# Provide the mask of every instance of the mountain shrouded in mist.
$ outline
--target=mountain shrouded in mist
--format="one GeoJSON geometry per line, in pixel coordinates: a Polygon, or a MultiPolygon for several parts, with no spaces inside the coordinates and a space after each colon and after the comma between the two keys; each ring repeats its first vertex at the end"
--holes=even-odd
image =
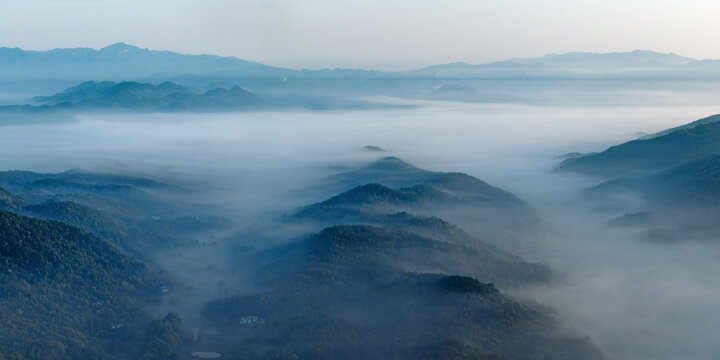
{"type": "Polygon", "coordinates": [[[239,87],[235,86],[228,89],[219,88],[199,93],[170,82],[165,82],[158,85],[134,82],[124,82],[116,83],[108,81],[100,82],[88,81],[51,96],[40,96],[33,99],[34,103],[53,107],[59,109],[110,109],[156,111],[221,111],[257,109],[270,106],[256,95],[239,87]]]}

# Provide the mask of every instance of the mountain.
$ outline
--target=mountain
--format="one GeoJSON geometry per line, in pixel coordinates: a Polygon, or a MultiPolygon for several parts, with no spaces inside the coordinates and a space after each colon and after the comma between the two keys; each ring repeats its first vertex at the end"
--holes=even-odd
{"type": "Polygon", "coordinates": [[[717,222],[720,210],[720,154],[715,154],[696,161],[691,161],[654,174],[619,178],[607,181],[589,189],[585,193],[589,200],[598,200],[606,204],[615,204],[622,212],[613,214],[617,216],[607,224],[614,227],[621,227],[640,232],[639,236],[643,239],[662,242],[715,241],[720,235],[720,227],[717,222]]]}
{"type": "Polygon", "coordinates": [[[509,60],[524,65],[531,64],[549,66],[560,68],[612,68],[619,69],[648,68],[667,67],[685,65],[698,61],[695,59],[681,56],[671,53],[661,53],[644,50],[636,50],[628,52],[596,53],[582,52],[573,52],[561,54],[550,54],[537,58],[517,58],[509,60]]]}
{"type": "Polygon", "coordinates": [[[122,43],[117,43],[98,50],[88,48],[56,49],[45,51],[28,51],[17,48],[0,48],[0,80],[56,79],[80,81],[89,79],[121,81],[142,79],[153,76],[169,77],[190,74],[202,75],[225,72],[250,77],[282,77],[293,71],[273,67],[232,57],[223,57],[212,55],[188,55],[167,51],[160,51],[145,49],[122,43]]]}
{"type": "Polygon", "coordinates": [[[361,150],[365,151],[376,152],[384,152],[387,151],[378,146],[372,145],[366,145],[361,148],[361,150]]]}
{"type": "Polygon", "coordinates": [[[437,101],[454,101],[476,103],[531,103],[531,100],[519,96],[507,94],[491,92],[481,92],[470,85],[451,84],[444,84],[436,88],[418,93],[415,97],[421,99],[437,101]]]}
{"type": "Polygon", "coordinates": [[[394,188],[409,187],[416,185],[426,185],[451,195],[476,200],[520,205],[524,202],[512,194],[469,175],[456,172],[435,172],[422,169],[407,163],[396,157],[385,157],[358,169],[329,176],[324,182],[323,188],[331,188],[345,190],[362,185],[375,183],[394,188]]]}
{"type": "Polygon", "coordinates": [[[174,214],[174,206],[166,201],[160,194],[175,194],[183,190],[170,185],[160,183],[154,180],[114,174],[93,173],[78,171],[73,171],[58,173],[41,173],[26,171],[0,171],[0,185],[18,197],[34,204],[38,204],[48,201],[73,201],[108,212],[123,216],[148,219],[154,216],[160,216],[174,214]]]}
{"type": "Polygon", "coordinates": [[[115,109],[153,111],[224,111],[262,108],[269,105],[254,94],[236,86],[229,89],[219,88],[199,94],[179,85],[169,82],[156,85],[147,83],[129,82],[116,83],[108,81],[99,82],[89,81],[66,89],[56,95],[35,97],[33,102],[42,106],[48,106],[59,109],[115,109]]]}
{"type": "MultiPolygon", "coordinates": [[[[478,197],[473,193],[465,193],[458,191],[449,191],[440,187],[421,184],[403,188],[393,189],[377,183],[362,185],[318,203],[307,206],[301,209],[294,215],[292,219],[301,220],[340,221],[353,219],[357,221],[364,218],[371,218],[376,215],[405,211],[427,214],[439,214],[453,208],[461,208],[466,209],[491,207],[499,209],[507,205],[503,202],[495,203],[487,197],[478,197]]],[[[519,204],[511,203],[511,207],[519,204]]]]}
{"type": "Polygon", "coordinates": [[[25,171],[0,171],[0,184],[14,192],[0,192],[0,208],[36,218],[55,220],[80,228],[109,241],[125,253],[143,260],[149,259],[160,250],[198,244],[192,237],[198,232],[226,228],[231,224],[228,220],[208,215],[214,209],[176,200],[178,194],[186,197],[191,193],[187,189],[145,178],[109,173],[96,173],[75,170],[59,173],[40,173],[25,171]]]}
{"type": "Polygon", "coordinates": [[[679,126],[664,130],[660,132],[653,134],[649,134],[642,137],[641,139],[649,139],[658,137],[663,136],[678,130],[687,129],[695,127],[699,125],[708,124],[720,121],[720,114],[716,114],[718,115],[714,115],[704,118],[700,119],[684,125],[679,126]]]}
{"type": "MultiPolygon", "coordinates": [[[[473,65],[461,62],[441,65],[435,65],[413,71],[412,75],[423,76],[432,76],[440,78],[531,78],[535,77],[548,78],[554,77],[573,78],[615,77],[622,76],[631,78],[663,75],[678,76],[698,76],[697,65],[704,62],[674,54],[668,54],[642,50],[636,50],[629,52],[597,53],[579,52],[573,52],[561,54],[551,54],[540,57],[528,58],[516,58],[492,63],[473,65]]],[[[704,67],[705,72],[712,71],[714,75],[720,67],[713,63],[707,63],[704,67]]]]}
{"type": "Polygon", "coordinates": [[[682,206],[686,207],[699,206],[706,211],[712,208],[720,210],[717,206],[720,202],[720,154],[709,156],[700,160],[689,162],[655,174],[638,178],[622,178],[609,181],[590,189],[590,193],[629,192],[642,195],[656,205],[660,204],[672,207],[682,206]]]}
{"type": "Polygon", "coordinates": [[[0,210],[16,210],[27,204],[22,200],[17,198],[13,194],[1,187],[0,188],[0,210]]]}
{"type": "Polygon", "coordinates": [[[0,325],[5,330],[0,333],[0,356],[7,358],[107,358],[111,356],[137,356],[142,348],[150,319],[140,308],[140,303],[153,296],[162,282],[158,274],[139,261],[125,255],[109,243],[83,231],[58,222],[34,219],[0,211],[0,317],[0,325]]]}
{"type": "Polygon", "coordinates": [[[716,117],[710,117],[673,130],[667,134],[649,138],[635,140],[611,147],[603,152],[564,160],[556,170],[573,172],[610,178],[646,174],[663,170],[686,162],[695,161],[720,152],[720,122],[715,121],[716,117]]]}
{"type": "Polygon", "coordinates": [[[461,62],[438,65],[401,73],[351,69],[294,70],[269,66],[236,58],[211,55],[192,55],[145,49],[123,43],[117,43],[98,50],[88,48],[56,49],[45,51],[29,51],[17,48],[0,47],[0,82],[37,80],[76,81],[94,80],[129,81],[181,78],[187,81],[199,77],[222,79],[310,79],[393,79],[401,81],[414,77],[448,78],[478,77],[507,78],[566,75],[587,76],[586,69],[597,69],[605,76],[623,73],[629,76],[638,76],[644,73],[698,76],[710,73],[717,75],[720,64],[709,60],[699,61],[678,55],[639,50],[617,53],[587,53],[577,52],[562,54],[552,54],[536,58],[519,58],[485,64],[473,65],[461,62]]]}
{"type": "Polygon", "coordinates": [[[208,302],[203,309],[205,320],[229,334],[237,334],[238,338],[214,344],[225,352],[242,353],[253,359],[281,358],[316,359],[363,359],[374,358],[415,359],[419,358],[450,359],[461,354],[461,359],[520,359],[564,357],[568,359],[602,359],[602,354],[588,339],[570,332],[560,332],[557,321],[504,295],[492,285],[467,276],[432,273],[408,272],[407,266],[414,265],[441,272],[448,269],[450,258],[460,254],[450,251],[447,244],[399,230],[369,226],[346,226],[329,227],[302,242],[266,251],[254,259],[264,264],[258,270],[257,287],[261,290],[258,294],[232,297],[208,302]],[[239,321],[250,316],[263,320],[253,330],[239,321]]]}
{"type": "MultiPolygon", "coordinates": [[[[653,90],[660,86],[669,86],[675,89],[680,83],[692,88],[709,78],[720,78],[720,61],[708,60],[699,61],[674,55],[643,51],[604,54],[584,53],[555,54],[537,58],[515,59],[475,65],[464,63],[441,64],[404,72],[390,72],[356,69],[339,69],[297,70],[274,67],[235,58],[210,55],[191,55],[145,49],[120,43],[97,50],[85,48],[40,51],[0,48],[0,93],[41,95],[48,96],[85,81],[130,82],[160,84],[170,81],[198,95],[203,95],[216,100],[200,101],[202,105],[182,103],[185,95],[178,94],[181,100],[170,98],[158,103],[142,104],[141,108],[161,108],[165,111],[213,109],[212,104],[216,101],[226,108],[232,108],[225,95],[209,93],[217,89],[231,89],[236,86],[258,95],[266,102],[296,108],[323,109],[365,109],[417,106],[409,104],[403,105],[377,101],[378,97],[392,97],[417,100],[486,103],[548,104],[582,100],[597,104],[596,80],[610,81],[618,90],[653,90]],[[543,95],[543,90],[555,91],[568,88],[577,96],[556,98],[543,95]]],[[[4,111],[44,113],[49,106],[32,107],[21,101],[5,102],[4,111]]],[[[621,97],[613,101],[626,101],[621,97]]]]}
{"type": "Polygon", "coordinates": [[[426,216],[438,216],[462,227],[474,235],[488,239],[495,238],[508,244],[511,239],[526,238],[539,230],[541,220],[536,211],[528,204],[514,195],[467,174],[455,172],[439,172],[424,170],[407,163],[396,157],[385,157],[356,169],[328,176],[322,183],[312,190],[323,194],[331,192],[346,192],[325,201],[314,204],[300,211],[296,218],[312,219],[314,215],[324,221],[357,218],[358,212],[376,214],[403,211],[426,216]]]}
{"type": "Polygon", "coordinates": [[[386,157],[365,166],[326,178],[323,189],[343,188],[367,180],[379,181],[360,185],[320,202],[299,209],[296,213],[272,225],[271,233],[284,239],[279,241],[261,232],[249,231],[236,237],[245,245],[232,250],[234,272],[242,272],[252,291],[208,301],[203,307],[203,325],[214,329],[215,336],[200,335],[196,348],[210,348],[220,353],[242,354],[249,359],[375,359],[540,359],[545,358],[602,359],[602,354],[590,340],[547,314],[545,310],[524,304],[503,293],[502,289],[551,283],[557,277],[546,265],[532,263],[488,243],[439,217],[425,214],[460,208],[473,219],[475,225],[484,226],[489,221],[474,210],[477,206],[496,213],[503,213],[502,208],[524,208],[526,204],[511,194],[465,174],[434,172],[420,169],[393,157],[386,157]],[[297,234],[322,226],[319,232],[301,236],[297,234]]]}
{"type": "MultiPolygon", "coordinates": [[[[550,269],[546,265],[530,263],[515,255],[511,254],[468,234],[464,230],[437,217],[418,216],[405,212],[378,214],[345,208],[334,208],[324,207],[319,209],[311,206],[303,210],[295,216],[294,220],[313,220],[325,226],[335,226],[343,224],[361,224],[381,226],[389,233],[393,232],[423,238],[422,242],[436,244],[423,248],[435,250],[423,250],[417,247],[407,246],[406,251],[414,253],[416,258],[412,260],[404,259],[407,269],[443,268],[441,265],[435,266],[431,264],[445,264],[444,270],[449,272],[470,274],[486,281],[500,284],[504,286],[549,281],[553,277],[550,269]]],[[[400,248],[404,245],[394,244],[400,248]]],[[[372,251],[382,251],[377,249],[372,251]]]]}

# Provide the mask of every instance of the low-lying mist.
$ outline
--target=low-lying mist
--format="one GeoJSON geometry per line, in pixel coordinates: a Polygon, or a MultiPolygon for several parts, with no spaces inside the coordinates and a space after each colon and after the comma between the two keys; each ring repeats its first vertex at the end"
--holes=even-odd
{"type": "MultiPolygon", "coordinates": [[[[581,189],[597,184],[599,180],[551,172],[564,153],[600,151],[616,143],[697,119],[720,111],[720,107],[671,106],[667,107],[546,107],[522,105],[489,105],[415,102],[416,109],[344,112],[277,112],[205,114],[142,114],[134,113],[67,115],[46,115],[45,121],[0,126],[0,168],[53,172],[77,168],[98,171],[114,171],[147,176],[195,190],[195,201],[220,205],[239,228],[260,227],[298,207],[327,198],[331,194],[297,191],[310,188],[329,175],[386,156],[395,156],[428,170],[464,172],[518,195],[536,208],[547,224],[548,232],[507,244],[494,244],[535,261],[545,262],[562,274],[563,280],[548,286],[512,289],[510,294],[546,305],[597,343],[609,359],[705,359],[720,356],[716,340],[720,333],[714,320],[720,318],[716,302],[720,295],[720,282],[715,275],[720,269],[720,249],[715,243],[661,244],[639,240],[633,232],[604,226],[609,219],[592,211],[593,206],[580,197],[581,189]],[[385,152],[361,150],[364,145],[380,146],[385,152]]],[[[157,261],[206,295],[193,300],[193,306],[223,294],[226,284],[243,284],[241,276],[224,271],[226,264],[213,264],[213,242],[233,234],[209,234],[203,240],[206,251],[189,258],[170,252],[157,261]],[[206,266],[187,265],[201,260],[206,266]]]]}

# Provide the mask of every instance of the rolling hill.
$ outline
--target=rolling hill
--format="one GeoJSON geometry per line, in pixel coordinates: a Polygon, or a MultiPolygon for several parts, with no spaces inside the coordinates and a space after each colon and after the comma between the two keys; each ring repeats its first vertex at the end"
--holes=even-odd
{"type": "Polygon", "coordinates": [[[322,223],[328,225],[328,220],[333,219],[335,225],[346,215],[349,219],[357,216],[358,212],[378,214],[405,211],[422,216],[437,216],[460,226],[474,235],[487,239],[496,238],[498,242],[506,242],[510,239],[524,238],[537,234],[542,221],[536,211],[528,204],[513,194],[467,174],[455,172],[439,172],[424,170],[407,163],[396,157],[385,157],[356,169],[332,175],[324,179],[321,184],[311,190],[320,194],[346,192],[303,209],[296,217],[312,218],[314,213],[322,219],[322,223]]]}
{"type": "Polygon", "coordinates": [[[643,139],[635,140],[611,147],[603,152],[564,160],[555,171],[573,172],[607,178],[612,178],[628,176],[640,176],[664,170],[687,162],[696,161],[711,155],[720,153],[720,122],[715,121],[715,116],[676,129],[664,135],[643,139]]]}
{"type": "Polygon", "coordinates": [[[279,358],[320,359],[342,358],[353,359],[382,358],[405,359],[427,358],[450,359],[460,354],[462,359],[525,359],[563,356],[569,359],[602,359],[602,354],[587,338],[570,334],[558,335],[558,322],[505,296],[492,285],[467,276],[407,271],[407,264],[421,264],[438,272],[451,271],[451,258],[459,255],[446,243],[425,238],[406,231],[370,226],[346,225],[330,227],[300,243],[265,252],[258,259],[266,265],[259,267],[257,287],[263,290],[255,295],[232,297],[208,302],[203,309],[205,317],[228,334],[234,334],[228,340],[214,344],[227,352],[242,353],[253,359],[279,358]],[[263,325],[255,330],[246,328],[239,320],[250,315],[263,319],[263,325]]]}
{"type": "Polygon", "coordinates": [[[162,281],[158,274],[139,261],[125,255],[109,243],[90,234],[59,222],[34,219],[0,211],[0,308],[0,325],[5,330],[0,333],[0,354],[7,358],[77,358],[119,356],[137,356],[142,350],[150,319],[140,308],[142,302],[156,292],[162,281]]]}

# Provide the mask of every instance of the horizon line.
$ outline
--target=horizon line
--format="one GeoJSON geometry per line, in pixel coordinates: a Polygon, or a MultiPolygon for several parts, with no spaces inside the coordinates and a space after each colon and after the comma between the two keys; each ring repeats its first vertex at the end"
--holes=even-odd
{"type": "Polygon", "coordinates": [[[268,63],[239,57],[234,55],[222,55],[210,53],[193,53],[162,49],[155,49],[143,47],[127,43],[122,41],[118,41],[99,48],[82,46],[72,47],[61,47],[39,50],[22,48],[17,46],[13,47],[4,46],[0,46],[0,49],[20,50],[24,52],[35,52],[40,53],[61,50],[77,50],[82,49],[93,50],[97,52],[116,46],[124,46],[144,51],[173,53],[174,54],[190,56],[211,56],[228,59],[233,59],[275,68],[299,71],[321,71],[326,70],[330,71],[337,70],[381,72],[390,73],[403,73],[416,71],[432,67],[459,64],[474,66],[491,65],[506,62],[513,62],[547,58],[551,57],[573,55],[610,55],[617,54],[650,53],[659,55],[674,56],[686,59],[692,62],[719,60],[720,59],[706,58],[702,59],[681,55],[675,52],[666,52],[644,49],[636,49],[625,51],[598,52],[590,51],[551,52],[538,56],[512,57],[493,61],[477,63],[461,60],[446,62],[430,63],[426,65],[405,70],[382,70],[375,68],[347,67],[321,67],[315,68],[293,67],[273,65],[268,65],[268,63]]]}

